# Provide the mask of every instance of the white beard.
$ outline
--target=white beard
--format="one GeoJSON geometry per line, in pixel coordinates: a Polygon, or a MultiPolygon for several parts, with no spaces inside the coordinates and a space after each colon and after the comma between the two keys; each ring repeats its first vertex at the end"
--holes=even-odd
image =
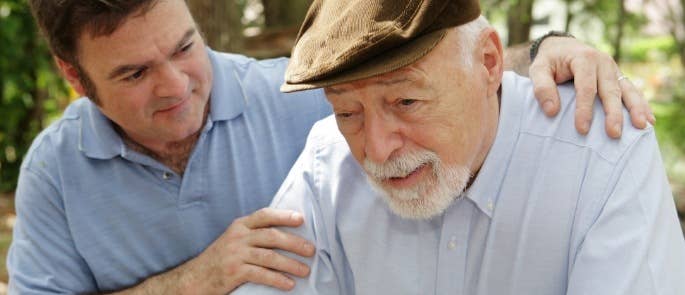
{"type": "Polygon", "coordinates": [[[442,165],[438,156],[433,152],[426,150],[421,150],[390,159],[382,164],[375,163],[366,158],[364,162],[364,168],[366,172],[368,181],[378,191],[394,213],[404,218],[415,219],[429,219],[443,213],[451,204],[465,189],[471,176],[470,170],[466,167],[461,165],[447,166],[442,165]],[[392,177],[404,177],[425,165],[432,168],[432,172],[421,181],[411,188],[398,189],[384,183],[384,181],[392,177]]]}

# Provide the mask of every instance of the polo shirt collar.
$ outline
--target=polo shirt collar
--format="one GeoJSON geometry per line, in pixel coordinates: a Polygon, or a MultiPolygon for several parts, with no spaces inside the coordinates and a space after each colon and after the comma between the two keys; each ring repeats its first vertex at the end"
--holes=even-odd
{"type": "MultiPolygon", "coordinates": [[[[210,112],[208,118],[208,125],[218,121],[229,120],[241,115],[246,106],[245,90],[244,90],[235,64],[228,59],[222,60],[222,55],[207,48],[207,53],[213,70],[213,83],[210,94],[210,112]]],[[[79,144],[78,148],[88,157],[99,159],[109,159],[126,153],[126,147],[122,139],[114,129],[111,121],[90,101],[83,101],[80,115],[81,119],[79,144]]]]}
{"type": "Polygon", "coordinates": [[[125,146],[120,136],[114,129],[111,121],[100,111],[96,105],[89,100],[84,98],[83,102],[84,106],[81,110],[80,119],[79,148],[87,157],[98,159],[109,159],[121,154],[125,151],[125,146]]]}
{"type": "Polygon", "coordinates": [[[216,52],[208,48],[207,50],[213,71],[213,83],[210,96],[210,118],[213,122],[232,119],[242,114],[246,106],[246,92],[242,84],[242,78],[238,71],[237,65],[225,56],[226,54],[216,52]]]}
{"type": "Polygon", "coordinates": [[[502,95],[499,119],[496,136],[492,146],[476,178],[469,189],[463,195],[473,201],[479,209],[491,218],[492,218],[498,199],[500,189],[513,152],[514,146],[517,140],[521,123],[522,114],[521,114],[523,106],[514,99],[507,99],[507,94],[511,93],[515,95],[520,95],[515,88],[515,77],[513,73],[509,72],[505,72],[502,81],[502,95]]]}

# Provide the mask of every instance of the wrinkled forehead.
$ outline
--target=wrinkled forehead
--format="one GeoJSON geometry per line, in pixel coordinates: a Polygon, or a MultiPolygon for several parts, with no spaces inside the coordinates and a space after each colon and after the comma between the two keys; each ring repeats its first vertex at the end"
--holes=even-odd
{"type": "Polygon", "coordinates": [[[332,97],[368,90],[372,88],[378,88],[382,89],[411,87],[417,89],[423,89],[431,87],[428,77],[428,69],[424,69],[420,64],[416,63],[394,71],[369,78],[331,86],[324,89],[327,96],[332,97]]]}

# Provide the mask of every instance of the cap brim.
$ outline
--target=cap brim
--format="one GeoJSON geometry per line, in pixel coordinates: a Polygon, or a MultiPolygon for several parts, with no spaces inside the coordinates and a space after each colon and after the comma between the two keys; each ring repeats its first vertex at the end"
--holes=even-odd
{"type": "Polygon", "coordinates": [[[364,63],[357,65],[350,69],[323,79],[290,84],[286,81],[280,88],[281,91],[286,93],[320,88],[354,81],[368,78],[400,69],[417,61],[423,57],[435,47],[444,37],[448,29],[440,29],[417,38],[408,43],[388,51],[381,55],[376,56],[364,63]]]}

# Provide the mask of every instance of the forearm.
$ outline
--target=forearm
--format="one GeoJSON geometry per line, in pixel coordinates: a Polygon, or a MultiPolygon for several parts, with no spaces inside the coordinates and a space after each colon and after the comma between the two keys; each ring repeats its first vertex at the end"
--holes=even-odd
{"type": "Polygon", "coordinates": [[[505,48],[504,53],[504,70],[513,71],[520,75],[525,76],[529,76],[529,68],[531,63],[530,58],[530,50],[531,42],[520,44],[505,48]]]}
{"type": "Polygon", "coordinates": [[[201,284],[208,283],[209,279],[203,280],[196,275],[196,271],[193,271],[195,262],[193,259],[187,262],[167,271],[148,278],[136,286],[126,289],[106,294],[127,295],[167,294],[207,294],[212,293],[201,284]]]}

